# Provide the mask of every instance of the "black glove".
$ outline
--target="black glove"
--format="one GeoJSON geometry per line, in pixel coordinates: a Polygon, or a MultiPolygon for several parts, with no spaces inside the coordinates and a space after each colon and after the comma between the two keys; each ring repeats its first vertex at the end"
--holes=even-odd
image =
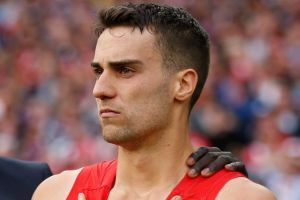
{"type": "Polygon", "coordinates": [[[209,176],[220,170],[224,168],[230,171],[237,171],[243,173],[244,175],[248,177],[248,174],[245,165],[230,152],[221,151],[219,148],[215,147],[203,147],[205,146],[201,147],[196,151],[191,154],[187,160],[187,164],[190,168],[189,172],[188,170],[188,175],[191,177],[195,177],[199,175],[200,174],[203,176],[209,176]]]}

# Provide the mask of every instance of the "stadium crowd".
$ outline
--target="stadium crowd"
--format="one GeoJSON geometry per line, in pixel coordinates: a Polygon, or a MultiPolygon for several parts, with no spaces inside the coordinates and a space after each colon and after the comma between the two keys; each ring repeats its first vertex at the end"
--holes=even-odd
{"type": "MultiPolygon", "coordinates": [[[[230,150],[244,161],[252,178],[270,188],[277,196],[279,200],[300,200],[300,194],[300,56],[300,4],[295,0],[200,0],[166,0],[158,2],[176,5],[186,8],[193,14],[210,34],[212,43],[210,72],[207,85],[191,115],[191,137],[195,145],[214,145],[226,150],[230,150]]],[[[96,103],[91,93],[95,79],[89,66],[93,56],[96,38],[93,32],[93,23],[97,16],[97,10],[123,1],[106,0],[0,0],[0,155],[30,160],[47,161],[54,172],[77,167],[102,160],[110,159],[116,157],[116,148],[103,140],[98,122],[96,103]]]]}

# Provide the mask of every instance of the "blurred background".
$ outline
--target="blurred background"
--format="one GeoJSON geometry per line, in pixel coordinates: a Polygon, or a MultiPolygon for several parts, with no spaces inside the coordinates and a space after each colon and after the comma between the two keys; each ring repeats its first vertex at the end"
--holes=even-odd
{"type": "MultiPolygon", "coordinates": [[[[211,65],[209,77],[203,93],[192,113],[190,122],[192,140],[195,146],[206,145],[218,146],[223,150],[229,150],[245,162],[251,178],[270,188],[277,196],[279,200],[300,200],[300,3],[295,0],[172,0],[154,2],[174,5],[186,8],[203,26],[211,34],[211,65]]],[[[55,173],[104,160],[115,158],[117,148],[103,141],[98,121],[96,103],[91,93],[95,79],[90,66],[94,51],[96,38],[93,32],[93,26],[99,9],[124,2],[111,0],[0,0],[0,155],[29,160],[46,161],[55,173]]]]}

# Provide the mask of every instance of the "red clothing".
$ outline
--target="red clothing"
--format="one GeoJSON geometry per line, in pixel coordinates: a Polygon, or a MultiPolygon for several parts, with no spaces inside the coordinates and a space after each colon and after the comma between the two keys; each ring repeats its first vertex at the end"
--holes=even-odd
{"type": "MultiPolygon", "coordinates": [[[[113,187],[116,175],[116,169],[117,163],[114,159],[114,161],[108,161],[97,164],[83,168],[79,174],[68,196],[67,200],[77,200],[79,193],[84,193],[87,200],[107,200],[111,189],[113,187]]],[[[221,170],[214,175],[208,178],[206,178],[199,176],[195,178],[190,178],[187,176],[184,177],[170,193],[166,200],[169,200],[176,195],[180,195],[183,200],[214,200],[219,192],[225,184],[228,181],[237,177],[243,177],[244,175],[240,173],[221,170]]]]}
{"type": "Polygon", "coordinates": [[[113,161],[109,161],[103,162],[89,166],[83,168],[77,177],[71,190],[66,200],[78,200],[78,193],[84,193],[87,200],[107,200],[111,189],[114,183],[116,172],[117,163],[114,159],[113,161]]]}

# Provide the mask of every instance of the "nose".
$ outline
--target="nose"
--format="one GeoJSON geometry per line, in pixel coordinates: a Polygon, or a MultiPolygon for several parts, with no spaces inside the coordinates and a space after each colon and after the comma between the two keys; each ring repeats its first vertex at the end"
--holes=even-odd
{"type": "Polygon", "coordinates": [[[110,99],[116,96],[116,91],[112,83],[113,83],[113,81],[112,77],[110,77],[109,73],[108,73],[104,71],[101,75],[96,81],[93,90],[93,94],[95,98],[103,100],[110,99]]]}

